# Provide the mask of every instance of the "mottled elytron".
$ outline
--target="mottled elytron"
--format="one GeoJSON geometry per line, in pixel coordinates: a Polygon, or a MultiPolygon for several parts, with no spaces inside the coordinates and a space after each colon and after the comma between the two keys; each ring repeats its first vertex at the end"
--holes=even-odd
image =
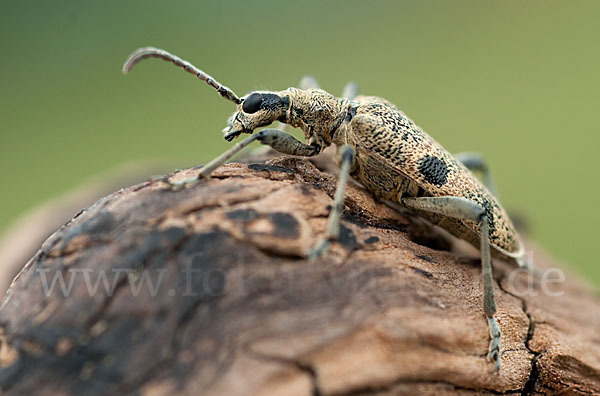
{"type": "Polygon", "coordinates": [[[494,317],[496,311],[491,267],[490,246],[492,254],[523,264],[524,250],[513,225],[493,193],[493,187],[480,182],[469,169],[484,170],[484,180],[491,181],[481,157],[470,154],[453,156],[387,100],[372,96],[358,96],[355,85],[348,85],[342,98],[336,97],[318,88],[315,80],[305,79],[300,88],[291,88],[276,92],[263,91],[252,92],[241,98],[207,74],[189,63],[163,50],[150,47],[140,49],[131,54],[122,69],[126,73],[138,62],[149,57],[156,57],[169,61],[195,75],[217,90],[220,95],[238,106],[224,131],[226,140],[230,141],[243,133],[252,134],[200,169],[198,179],[209,176],[211,172],[255,139],[282,153],[301,156],[314,156],[331,144],[337,145],[337,160],[341,170],[326,233],[321,241],[306,255],[312,259],[326,252],[331,242],[337,240],[345,190],[349,174],[375,195],[409,208],[428,220],[481,249],[484,292],[483,309],[488,322],[491,337],[487,357],[494,365],[495,370],[500,369],[500,329],[494,317]],[[275,120],[302,129],[306,143],[302,143],[282,130],[264,129],[254,134],[255,129],[271,125],[275,120]]]}

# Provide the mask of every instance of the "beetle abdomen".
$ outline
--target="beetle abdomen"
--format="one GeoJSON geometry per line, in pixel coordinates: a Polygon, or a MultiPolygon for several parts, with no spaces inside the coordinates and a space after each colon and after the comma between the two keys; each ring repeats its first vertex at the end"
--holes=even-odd
{"type": "MultiPolygon", "coordinates": [[[[358,169],[354,176],[371,191],[380,191],[381,197],[398,203],[401,196],[454,196],[466,198],[480,205],[486,212],[489,222],[489,233],[491,245],[511,256],[521,254],[522,248],[518,235],[507,214],[495,198],[475,176],[440,145],[402,113],[389,105],[372,101],[366,101],[358,106],[354,117],[348,126],[348,140],[357,147],[358,165],[367,169],[358,169]]],[[[439,222],[440,226],[459,237],[473,243],[478,239],[466,238],[463,228],[456,224],[462,224],[478,235],[479,227],[476,223],[468,220],[453,221],[449,220],[439,222]]]]}

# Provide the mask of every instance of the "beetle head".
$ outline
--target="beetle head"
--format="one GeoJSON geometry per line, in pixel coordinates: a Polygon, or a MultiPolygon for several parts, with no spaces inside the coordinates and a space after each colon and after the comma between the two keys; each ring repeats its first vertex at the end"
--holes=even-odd
{"type": "Polygon", "coordinates": [[[237,107],[236,111],[229,120],[229,124],[224,130],[226,140],[231,141],[242,133],[251,133],[257,128],[267,126],[277,120],[284,121],[289,101],[287,97],[281,97],[278,93],[262,91],[264,92],[252,92],[241,99],[241,103],[237,107]]]}

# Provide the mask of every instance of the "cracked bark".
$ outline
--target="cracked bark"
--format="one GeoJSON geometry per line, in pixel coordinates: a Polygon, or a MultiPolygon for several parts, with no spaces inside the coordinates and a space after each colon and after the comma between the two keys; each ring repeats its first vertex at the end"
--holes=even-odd
{"type": "MultiPolygon", "coordinates": [[[[529,278],[523,274],[511,278],[513,266],[494,260],[499,323],[502,330],[502,370],[496,375],[485,358],[488,341],[487,325],[481,310],[481,291],[478,252],[407,213],[400,213],[379,202],[358,186],[350,185],[345,202],[342,238],[325,258],[309,263],[301,257],[323,232],[336,178],[319,170],[308,160],[278,158],[256,164],[231,163],[218,170],[212,180],[175,192],[168,183],[192,175],[190,169],[124,189],[98,201],[51,236],[16,278],[0,308],[0,386],[5,394],[279,395],[361,395],[600,394],[600,305],[597,297],[571,276],[549,289],[565,293],[555,298],[544,293],[538,279],[528,294],[524,294],[529,278]],[[57,274],[63,275],[67,286],[73,280],[70,292],[65,295],[58,283],[48,297],[44,293],[43,278],[50,284],[57,274]],[[100,274],[106,275],[109,294],[100,274]]],[[[537,268],[558,267],[552,259],[529,243],[537,268]]]]}

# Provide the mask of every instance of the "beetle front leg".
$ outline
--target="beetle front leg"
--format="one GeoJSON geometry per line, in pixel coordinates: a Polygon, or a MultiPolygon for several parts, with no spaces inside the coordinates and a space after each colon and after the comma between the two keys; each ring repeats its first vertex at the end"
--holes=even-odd
{"type": "Polygon", "coordinates": [[[274,129],[264,129],[238,143],[233,147],[203,166],[200,170],[199,177],[207,177],[216,169],[225,163],[238,152],[255,140],[259,141],[263,144],[271,146],[276,151],[286,154],[301,156],[312,156],[319,153],[320,148],[304,144],[285,132],[274,129]]]}
{"type": "Polygon", "coordinates": [[[448,196],[446,197],[418,197],[402,198],[401,203],[410,208],[437,213],[446,216],[455,218],[475,221],[479,223],[480,228],[482,272],[484,289],[483,309],[488,321],[488,325],[491,339],[490,341],[487,359],[493,363],[496,371],[500,369],[500,342],[501,334],[500,329],[494,315],[496,311],[496,307],[494,295],[492,271],[490,254],[489,231],[488,217],[485,214],[485,210],[479,205],[465,198],[448,196]]]}
{"type": "Polygon", "coordinates": [[[286,132],[275,129],[265,129],[257,133],[256,139],[263,144],[268,145],[275,150],[281,153],[291,155],[307,157],[313,156],[318,154],[322,151],[322,147],[319,145],[309,145],[301,142],[286,132]]]}
{"type": "Polygon", "coordinates": [[[340,159],[341,157],[340,172],[338,182],[334,197],[334,202],[330,213],[328,219],[325,237],[308,253],[309,259],[314,260],[323,254],[329,249],[331,242],[338,239],[340,230],[340,220],[344,205],[344,195],[351,169],[354,167],[356,154],[354,148],[349,145],[345,145],[340,148],[340,159]]]}
{"type": "Polygon", "coordinates": [[[314,156],[322,151],[321,147],[304,144],[285,132],[274,129],[265,129],[246,138],[229,149],[200,168],[199,173],[197,177],[182,180],[171,184],[175,187],[179,187],[196,184],[199,178],[208,178],[213,171],[225,163],[241,150],[256,140],[260,141],[263,144],[268,145],[277,151],[286,154],[300,156],[314,156]]]}
{"type": "Polygon", "coordinates": [[[197,184],[199,179],[204,178],[208,178],[213,171],[225,163],[232,157],[255,140],[259,137],[257,135],[253,135],[236,144],[231,148],[201,167],[197,177],[188,178],[175,182],[171,182],[171,184],[176,190],[187,186],[191,186],[197,184]]]}

